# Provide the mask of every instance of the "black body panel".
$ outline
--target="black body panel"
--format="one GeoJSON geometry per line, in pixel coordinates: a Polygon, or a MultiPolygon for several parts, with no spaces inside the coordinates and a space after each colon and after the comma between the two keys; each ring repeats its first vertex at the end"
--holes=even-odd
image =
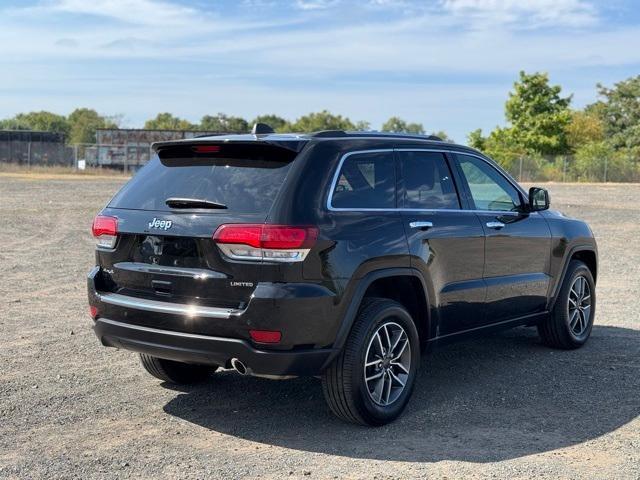
{"type": "MultiPolygon", "coordinates": [[[[372,285],[390,285],[408,278],[424,311],[415,312],[424,344],[451,340],[483,329],[502,328],[535,322],[550,310],[569,259],[578,252],[591,252],[597,269],[597,248],[592,234],[587,225],[554,212],[487,212],[474,209],[456,159],[456,152],[479,157],[504,175],[525,201],[527,193],[490,160],[470,148],[435,141],[386,135],[324,135],[319,137],[271,135],[216,137],[180,142],[180,147],[224,142],[268,142],[271,148],[285,148],[297,154],[267,213],[228,212],[224,210],[155,211],[106,207],[100,214],[118,217],[118,242],[115,249],[97,249],[96,266],[88,278],[89,303],[98,309],[95,329],[104,344],[194,363],[227,364],[231,357],[239,357],[252,371],[267,375],[317,375],[343,346],[361,301],[372,285]],[[225,257],[211,237],[218,226],[232,223],[315,226],[319,236],[303,262],[287,263],[242,261],[225,257]],[[335,187],[357,190],[358,184],[338,176],[345,156],[373,150],[389,152],[396,166],[395,205],[391,209],[333,208],[330,198],[335,187]],[[440,152],[446,160],[460,208],[404,208],[406,181],[396,152],[414,149],[440,152]],[[251,342],[250,329],[281,331],[283,339],[277,344],[262,345],[251,342]],[[171,229],[163,232],[149,226],[154,218],[172,222],[171,229]],[[412,227],[412,222],[430,222],[430,228],[412,227]],[[498,230],[486,226],[495,220],[505,224],[498,230]]],[[[377,180],[369,170],[362,169],[363,178],[375,187],[377,180]]],[[[173,141],[159,148],[175,146],[173,141]]]]}

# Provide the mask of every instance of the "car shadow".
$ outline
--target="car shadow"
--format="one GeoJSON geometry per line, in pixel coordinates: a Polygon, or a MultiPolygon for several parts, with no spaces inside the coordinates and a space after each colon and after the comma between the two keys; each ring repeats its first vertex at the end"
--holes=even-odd
{"type": "Polygon", "coordinates": [[[324,402],[319,380],[311,378],[277,381],[240,376],[233,372],[217,372],[212,382],[183,390],[163,407],[165,412],[211,430],[265,444],[312,452],[318,452],[364,459],[430,462],[445,460],[492,462],[539,453],[585,442],[617,429],[640,415],[640,331],[616,327],[596,326],[587,345],[579,350],[563,351],[548,349],[540,344],[534,329],[520,328],[461,343],[445,346],[422,358],[422,365],[412,399],[403,415],[395,423],[379,428],[367,428],[344,423],[333,417],[324,402]]]}

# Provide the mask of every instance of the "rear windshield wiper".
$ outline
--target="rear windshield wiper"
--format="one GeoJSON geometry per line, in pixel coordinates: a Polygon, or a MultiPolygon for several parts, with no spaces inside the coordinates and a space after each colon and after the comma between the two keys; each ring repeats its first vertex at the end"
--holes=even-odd
{"type": "Polygon", "coordinates": [[[227,205],[220,203],[208,200],[203,199],[183,198],[176,198],[172,197],[165,200],[166,205],[172,208],[191,208],[214,209],[228,209],[227,205]]]}

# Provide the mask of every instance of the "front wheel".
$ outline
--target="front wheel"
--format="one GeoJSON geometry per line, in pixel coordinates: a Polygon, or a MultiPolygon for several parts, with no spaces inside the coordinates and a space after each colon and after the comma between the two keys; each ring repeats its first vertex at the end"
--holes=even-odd
{"type": "Polygon", "coordinates": [[[375,426],[387,424],[399,416],[404,409],[411,395],[420,359],[420,349],[418,333],[414,322],[408,311],[400,303],[386,299],[376,298],[364,300],[342,352],[322,374],[323,391],[327,402],[333,413],[341,419],[349,422],[375,426]]]}
{"type": "Polygon", "coordinates": [[[589,338],[593,325],[595,313],[596,299],[595,284],[590,270],[582,261],[572,260],[569,265],[554,307],[548,318],[538,325],[538,331],[543,343],[553,348],[568,349],[580,348],[589,338]]]}

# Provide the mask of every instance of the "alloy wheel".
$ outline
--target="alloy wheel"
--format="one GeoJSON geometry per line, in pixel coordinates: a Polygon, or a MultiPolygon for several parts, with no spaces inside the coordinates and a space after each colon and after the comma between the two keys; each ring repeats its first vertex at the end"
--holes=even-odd
{"type": "Polygon", "coordinates": [[[568,311],[569,327],[572,333],[577,337],[581,336],[588,328],[590,319],[592,306],[591,297],[591,290],[587,279],[583,276],[578,276],[574,280],[569,292],[568,305],[568,311]]]}
{"type": "Polygon", "coordinates": [[[364,372],[365,383],[370,397],[375,403],[381,406],[388,406],[395,402],[403,392],[410,373],[411,363],[411,347],[408,336],[403,327],[396,322],[386,322],[379,327],[372,336],[368,345],[365,359],[364,372]]]}

